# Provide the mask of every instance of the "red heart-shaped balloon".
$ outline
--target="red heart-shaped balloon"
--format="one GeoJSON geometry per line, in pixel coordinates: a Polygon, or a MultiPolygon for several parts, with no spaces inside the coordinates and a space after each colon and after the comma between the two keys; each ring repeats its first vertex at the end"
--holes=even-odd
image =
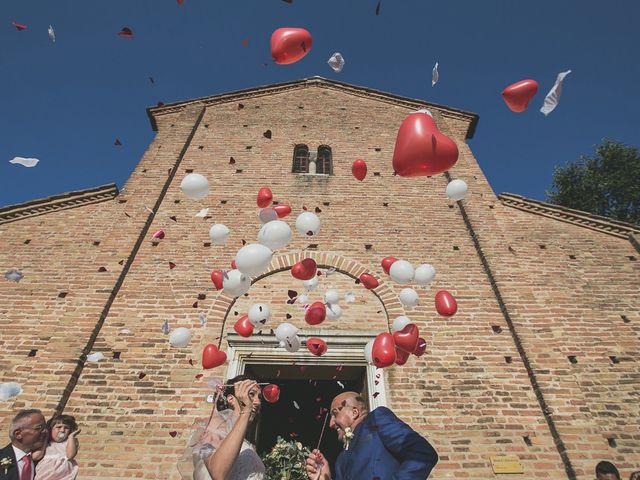
{"type": "Polygon", "coordinates": [[[381,265],[385,273],[388,274],[392,264],[396,262],[397,260],[395,257],[389,256],[384,258],[381,262],[381,265]]]}
{"type": "Polygon", "coordinates": [[[447,290],[441,290],[436,293],[435,298],[435,306],[437,311],[440,315],[448,317],[454,315],[457,311],[457,303],[455,299],[447,290]]]}
{"type": "Polygon", "coordinates": [[[272,33],[270,44],[271,48],[271,53],[275,63],[283,65],[295,63],[307,55],[311,48],[312,44],[311,34],[307,30],[300,28],[279,28],[272,33]]]}
{"type": "Polygon", "coordinates": [[[286,205],[282,205],[278,204],[280,205],[274,205],[272,208],[276,211],[278,218],[283,218],[287,216],[291,213],[292,210],[290,206],[286,205]]]}
{"type": "Polygon", "coordinates": [[[280,388],[274,384],[270,384],[265,386],[262,390],[262,394],[265,400],[270,403],[275,403],[279,400],[280,392],[280,388]]]}
{"type": "Polygon", "coordinates": [[[296,278],[300,280],[308,280],[312,278],[316,275],[317,269],[317,265],[315,261],[311,258],[307,258],[293,265],[291,269],[291,274],[296,278]]]}
{"type": "Polygon", "coordinates": [[[372,354],[374,365],[379,368],[383,368],[392,365],[396,359],[396,350],[393,338],[390,333],[380,333],[374,341],[372,349],[372,354]]]}
{"type": "Polygon", "coordinates": [[[393,337],[396,347],[410,354],[415,350],[419,339],[419,330],[415,324],[409,323],[401,330],[393,333],[393,337]]]}
{"type": "Polygon", "coordinates": [[[226,353],[221,351],[213,344],[209,344],[204,347],[202,358],[202,365],[204,369],[209,369],[217,367],[225,363],[227,359],[226,353]]]}
{"type": "Polygon", "coordinates": [[[321,323],[325,320],[326,314],[326,306],[321,302],[314,302],[307,310],[305,314],[305,320],[308,324],[312,325],[316,325],[321,323]]]}
{"type": "Polygon", "coordinates": [[[396,349],[396,357],[395,364],[400,366],[404,365],[407,361],[409,357],[410,353],[402,350],[403,349],[397,348],[396,349]]]}
{"type": "Polygon", "coordinates": [[[450,138],[440,132],[431,116],[423,112],[417,112],[409,115],[402,123],[397,135],[393,158],[393,168],[397,174],[404,177],[423,176],[432,176],[448,170],[455,164],[458,158],[458,149],[456,143],[450,138]]]}
{"type": "Polygon", "coordinates": [[[352,173],[355,178],[360,181],[364,180],[366,176],[367,172],[367,166],[365,161],[361,159],[353,161],[352,168],[352,173]]]}
{"type": "Polygon", "coordinates": [[[248,315],[245,314],[239,318],[236,322],[234,326],[234,330],[240,335],[244,337],[249,337],[252,335],[254,328],[249,320],[248,315]]]}
{"type": "Polygon", "coordinates": [[[425,352],[427,344],[425,339],[421,337],[420,337],[417,344],[415,349],[413,352],[413,354],[419,357],[425,352]]]}
{"type": "Polygon", "coordinates": [[[221,290],[223,287],[223,272],[219,270],[213,270],[211,273],[211,279],[214,285],[217,290],[221,290]]]}
{"type": "Polygon", "coordinates": [[[258,207],[262,208],[266,208],[271,204],[273,197],[271,190],[267,187],[263,187],[258,191],[257,202],[258,207]]]}
{"type": "Polygon", "coordinates": [[[322,356],[327,350],[327,345],[325,341],[319,338],[312,337],[308,339],[306,343],[308,349],[313,355],[318,356],[322,356]]]}
{"type": "Polygon", "coordinates": [[[502,96],[509,109],[515,112],[521,112],[526,109],[531,99],[534,97],[538,90],[538,83],[534,80],[528,79],[520,81],[509,86],[502,91],[502,96]]]}
{"type": "Polygon", "coordinates": [[[380,285],[377,279],[371,275],[366,273],[363,273],[359,278],[364,287],[371,290],[376,288],[380,285]]]}

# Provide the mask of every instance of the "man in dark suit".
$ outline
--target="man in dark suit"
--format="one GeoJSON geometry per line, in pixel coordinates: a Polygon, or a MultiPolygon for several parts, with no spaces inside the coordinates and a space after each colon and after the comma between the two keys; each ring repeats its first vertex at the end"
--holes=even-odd
{"type": "MultiPolygon", "coordinates": [[[[438,461],[438,455],[430,443],[385,407],[378,407],[369,413],[364,399],[354,392],[346,392],[337,396],[332,403],[330,413],[331,418],[330,427],[337,431],[339,440],[345,442],[345,450],[339,454],[335,467],[336,480],[425,480],[438,461]]],[[[318,450],[314,450],[307,460],[306,472],[310,480],[331,480],[330,468],[324,456],[318,450]]]]}
{"type": "Polygon", "coordinates": [[[31,453],[44,447],[48,437],[45,419],[39,409],[21,410],[12,420],[9,432],[11,443],[0,450],[0,480],[34,480],[35,464],[31,457],[31,453]]]}

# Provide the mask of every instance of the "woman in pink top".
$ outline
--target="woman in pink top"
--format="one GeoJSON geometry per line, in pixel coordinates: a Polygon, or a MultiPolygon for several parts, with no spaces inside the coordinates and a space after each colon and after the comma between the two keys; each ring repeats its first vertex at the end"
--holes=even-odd
{"type": "Polygon", "coordinates": [[[78,428],[74,417],[67,415],[58,415],[49,420],[47,424],[50,435],[49,443],[46,448],[39,452],[34,452],[33,457],[35,461],[40,457],[42,458],[37,466],[36,476],[37,480],[72,480],[76,479],[79,467],[75,459],[78,451],[79,443],[77,436],[81,431],[78,428]]]}

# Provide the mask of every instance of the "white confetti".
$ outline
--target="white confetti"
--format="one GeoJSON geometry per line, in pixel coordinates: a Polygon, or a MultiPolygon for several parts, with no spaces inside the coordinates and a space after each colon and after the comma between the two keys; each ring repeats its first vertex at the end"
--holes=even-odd
{"type": "Polygon", "coordinates": [[[437,83],[439,79],[438,62],[436,62],[435,65],[432,70],[432,88],[437,83]]]}
{"type": "Polygon", "coordinates": [[[346,303],[355,303],[356,299],[356,295],[352,292],[347,292],[346,294],[345,292],[344,298],[346,303]]]}
{"type": "Polygon", "coordinates": [[[339,381],[337,381],[337,383],[340,387],[344,389],[345,387],[343,383],[339,381]]]}
{"type": "Polygon", "coordinates": [[[336,273],[337,269],[334,267],[333,267],[326,270],[324,270],[324,274],[327,276],[331,275],[335,273],[336,273]]]}
{"type": "Polygon", "coordinates": [[[127,335],[131,333],[129,329],[123,329],[118,333],[125,335],[127,335]]]}
{"type": "Polygon", "coordinates": [[[13,159],[9,161],[9,163],[22,165],[23,166],[29,168],[34,167],[39,163],[39,159],[35,158],[14,157],[13,159]]]}
{"type": "Polygon", "coordinates": [[[295,401],[293,401],[293,404],[295,408],[299,410],[300,408],[297,402],[295,401]]]}
{"type": "Polygon", "coordinates": [[[164,320],[164,322],[162,326],[162,333],[166,335],[169,334],[170,330],[168,320],[164,320]]]}
{"type": "Polygon", "coordinates": [[[568,71],[559,73],[556,80],[555,84],[546,96],[543,105],[540,110],[545,116],[552,112],[557,106],[559,102],[562,91],[562,87],[564,78],[572,71],[568,70],[568,71]]]}
{"type": "Polygon", "coordinates": [[[206,315],[204,312],[200,312],[199,315],[199,319],[201,326],[202,327],[204,327],[206,325],[207,321],[206,315]]]}
{"type": "Polygon", "coordinates": [[[6,280],[18,282],[23,279],[24,275],[19,270],[15,269],[12,269],[7,271],[4,275],[6,280]]]}
{"type": "Polygon", "coordinates": [[[345,63],[344,59],[340,53],[336,52],[330,58],[327,63],[328,63],[331,68],[337,73],[341,72],[343,68],[345,63]]]}
{"type": "Polygon", "coordinates": [[[19,384],[15,382],[8,382],[4,383],[0,383],[0,401],[6,401],[21,394],[23,390],[19,384]]]}
{"type": "Polygon", "coordinates": [[[92,362],[98,362],[106,357],[104,355],[102,352],[96,352],[87,356],[87,361],[92,362]]]}
{"type": "Polygon", "coordinates": [[[55,43],[56,39],[55,34],[55,32],[52,26],[53,25],[49,25],[48,30],[48,34],[51,40],[55,43]]]}
{"type": "Polygon", "coordinates": [[[203,218],[207,216],[208,216],[209,208],[204,208],[199,211],[199,212],[195,214],[196,217],[200,217],[203,218]]]}
{"type": "Polygon", "coordinates": [[[144,208],[149,212],[154,215],[155,215],[155,213],[152,209],[145,205],[144,204],[144,208]]]}

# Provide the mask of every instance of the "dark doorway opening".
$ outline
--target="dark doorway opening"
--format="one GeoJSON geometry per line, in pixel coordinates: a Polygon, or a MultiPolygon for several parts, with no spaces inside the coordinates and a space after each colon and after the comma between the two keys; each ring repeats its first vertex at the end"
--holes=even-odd
{"type": "MultiPolygon", "coordinates": [[[[329,365],[316,366],[306,365],[270,365],[246,364],[245,373],[253,375],[261,381],[277,384],[281,391],[279,402],[272,404],[262,401],[262,411],[257,429],[256,449],[260,455],[268,453],[275,444],[278,436],[288,441],[293,439],[300,442],[311,450],[317,447],[324,422],[332,400],[337,394],[347,391],[361,392],[365,398],[369,398],[366,389],[366,370],[364,366],[351,366],[329,365]]],[[[336,432],[330,429],[328,418],[320,449],[328,460],[333,470],[337,456],[342,450],[342,445],[338,442],[336,432]]]]}

